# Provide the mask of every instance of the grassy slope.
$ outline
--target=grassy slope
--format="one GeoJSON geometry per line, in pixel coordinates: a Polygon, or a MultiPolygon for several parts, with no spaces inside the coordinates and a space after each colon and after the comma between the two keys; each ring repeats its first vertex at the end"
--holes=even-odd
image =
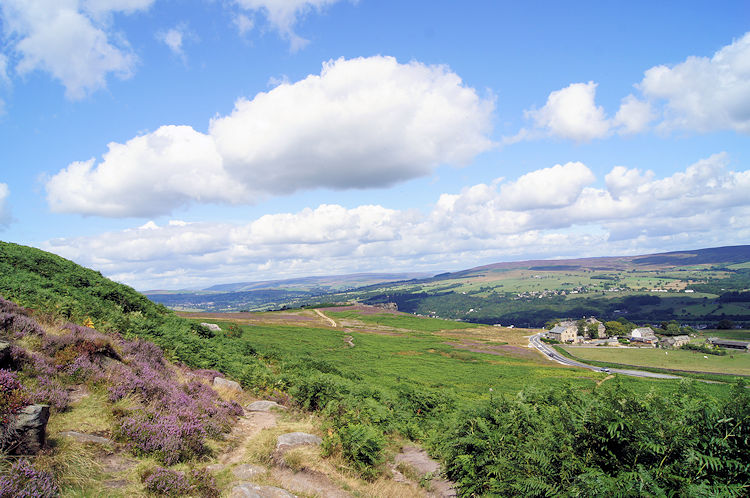
{"type": "Polygon", "coordinates": [[[568,352],[585,361],[588,360],[650,367],[666,369],[675,369],[679,370],[750,375],[750,354],[741,352],[731,353],[725,356],[705,355],[696,351],[682,350],[674,350],[666,351],[662,349],[642,348],[601,348],[567,347],[568,352]]]}

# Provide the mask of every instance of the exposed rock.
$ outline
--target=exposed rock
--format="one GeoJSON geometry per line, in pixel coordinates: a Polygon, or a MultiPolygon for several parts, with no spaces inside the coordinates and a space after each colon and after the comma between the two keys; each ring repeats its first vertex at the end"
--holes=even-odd
{"type": "Polygon", "coordinates": [[[454,483],[439,477],[440,469],[439,463],[431,458],[423,449],[413,446],[406,446],[402,450],[395,458],[396,464],[404,464],[409,466],[422,478],[432,476],[430,483],[431,491],[428,496],[439,498],[448,498],[457,496],[454,483]]]}
{"type": "Polygon", "coordinates": [[[268,412],[272,409],[287,409],[281,405],[274,401],[262,400],[260,401],[256,401],[248,405],[245,409],[251,412],[268,412]]]}
{"type": "Polygon", "coordinates": [[[219,331],[223,330],[219,327],[219,325],[212,323],[201,323],[200,325],[205,327],[212,331],[219,331]]]}
{"type": "Polygon", "coordinates": [[[220,377],[215,377],[213,381],[213,387],[219,387],[230,390],[238,391],[242,391],[242,388],[239,383],[220,377]]]}
{"type": "Polygon", "coordinates": [[[354,347],[355,345],[353,342],[353,337],[349,335],[343,337],[343,341],[349,346],[347,347],[354,347]]]}
{"type": "Polygon", "coordinates": [[[227,466],[218,462],[217,464],[213,464],[206,466],[205,470],[212,473],[217,473],[222,471],[227,466]]]}
{"type": "Polygon", "coordinates": [[[89,443],[101,444],[105,445],[109,445],[113,444],[113,441],[107,438],[99,436],[84,433],[80,433],[75,431],[66,431],[59,433],[60,436],[67,437],[74,439],[80,442],[89,443]]]}
{"type": "Polygon", "coordinates": [[[6,368],[10,363],[11,357],[10,353],[11,351],[11,345],[7,342],[0,341],[0,368],[6,368]]]}
{"type": "Polygon", "coordinates": [[[280,488],[268,486],[262,486],[247,482],[242,482],[232,487],[230,491],[229,498],[296,498],[294,495],[280,488]]]}
{"type": "Polygon", "coordinates": [[[23,408],[15,417],[12,423],[15,436],[9,446],[8,453],[12,455],[35,455],[43,448],[46,440],[46,427],[49,417],[49,405],[30,405],[23,408]]]}
{"type": "Polygon", "coordinates": [[[278,436],[275,452],[280,455],[289,450],[290,449],[300,446],[309,445],[314,445],[319,446],[322,442],[321,438],[312,434],[300,432],[292,432],[294,433],[289,433],[278,436]]]}
{"type": "Polygon", "coordinates": [[[242,480],[250,480],[257,476],[266,472],[265,468],[260,466],[248,464],[242,464],[237,466],[232,469],[232,473],[237,479],[242,480]]]}

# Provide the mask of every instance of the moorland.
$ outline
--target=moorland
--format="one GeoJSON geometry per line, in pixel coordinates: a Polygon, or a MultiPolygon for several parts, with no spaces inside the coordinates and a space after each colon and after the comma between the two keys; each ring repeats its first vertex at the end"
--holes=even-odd
{"type": "MultiPolygon", "coordinates": [[[[53,409],[49,425],[50,446],[35,458],[3,457],[0,466],[0,486],[37,485],[62,496],[143,496],[173,493],[196,496],[231,495],[234,472],[242,465],[259,465],[263,470],[249,480],[260,485],[275,485],[299,493],[283,475],[312,476],[341,493],[358,496],[412,496],[428,493],[437,475],[416,475],[395,460],[405,447],[419,446],[442,464],[441,476],[453,482],[460,496],[501,495],[543,496],[746,495],[750,484],[750,395],[740,374],[705,383],[687,377],[675,380],[627,377],[558,365],[527,347],[531,330],[425,317],[363,304],[313,307],[260,313],[176,313],[132,290],[55,255],[13,244],[0,243],[0,294],[4,299],[0,340],[12,345],[12,361],[2,367],[10,387],[0,392],[3,401],[31,396],[39,402],[53,403],[54,397],[38,388],[49,378],[57,393],[68,392],[68,402],[53,409]],[[281,429],[267,427],[237,441],[238,428],[253,426],[242,404],[253,399],[273,399],[286,408],[279,422],[287,430],[305,430],[321,436],[322,445],[274,460],[274,442],[281,429]],[[61,434],[76,427],[111,441],[109,446],[70,441],[61,434]],[[244,388],[241,395],[223,394],[204,379],[218,376],[236,381],[244,388]],[[127,464],[111,467],[101,465],[108,457],[127,464]],[[174,439],[154,438],[160,432],[180,435],[174,439]]],[[[725,260],[721,271],[708,262],[721,280],[744,274],[725,260]]],[[[12,417],[19,404],[0,403],[3,416],[12,417]]],[[[444,277],[418,285],[442,285],[444,277]]],[[[466,297],[470,289],[453,292],[466,297]]],[[[713,276],[701,281],[713,286],[713,276]]]]}

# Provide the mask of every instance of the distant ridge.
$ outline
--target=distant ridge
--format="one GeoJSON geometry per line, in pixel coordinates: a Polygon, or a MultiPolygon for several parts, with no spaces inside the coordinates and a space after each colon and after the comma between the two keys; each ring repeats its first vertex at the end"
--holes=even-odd
{"type": "Polygon", "coordinates": [[[694,264],[727,264],[738,263],[750,260],[750,245],[740,245],[712,248],[675,251],[671,252],[629,256],[613,256],[552,260],[532,260],[494,263],[455,272],[442,273],[426,280],[438,280],[459,278],[463,276],[470,276],[483,271],[521,269],[550,270],[594,269],[603,270],[624,270],[646,266],[662,266],[694,264]]]}

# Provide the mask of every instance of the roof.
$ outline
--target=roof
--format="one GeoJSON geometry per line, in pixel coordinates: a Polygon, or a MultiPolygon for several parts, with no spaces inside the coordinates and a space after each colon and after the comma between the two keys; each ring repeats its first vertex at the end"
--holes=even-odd
{"type": "Polygon", "coordinates": [[[726,345],[738,347],[750,347],[750,341],[743,341],[727,339],[723,339],[714,337],[708,339],[708,343],[709,342],[716,345],[726,345]]]}

